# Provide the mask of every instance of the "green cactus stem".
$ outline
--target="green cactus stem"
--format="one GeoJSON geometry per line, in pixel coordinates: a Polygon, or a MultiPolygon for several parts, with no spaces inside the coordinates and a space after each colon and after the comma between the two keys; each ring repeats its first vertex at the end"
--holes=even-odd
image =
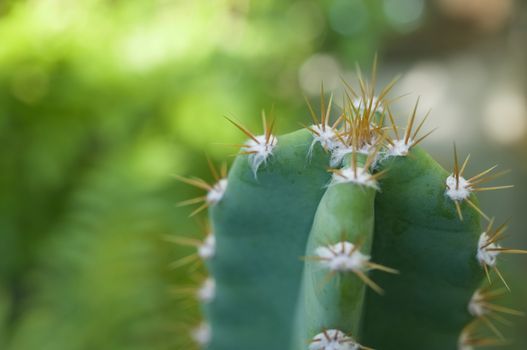
{"type": "Polygon", "coordinates": [[[351,350],[375,348],[379,350],[448,349],[471,350],[474,346],[501,344],[503,336],[494,321],[500,314],[521,315],[516,311],[491,303],[499,293],[484,286],[494,273],[507,285],[496,264],[501,253],[526,253],[522,250],[502,248],[499,243],[506,225],[493,229],[493,219],[483,232],[481,222],[490,218],[479,208],[476,192],[507,188],[511,186],[482,187],[502,173],[492,174],[494,167],[465,179],[468,157],[460,165],[455,149],[453,172],[445,171],[419,144],[430,132],[420,136],[427,115],[417,124],[417,102],[403,131],[397,127],[386,97],[393,83],[376,95],[374,89],[361,79],[358,94],[348,84],[342,108],[331,123],[331,97],[327,106],[322,93],[320,116],[308,105],[314,124],[289,134],[278,136],[273,133],[274,122],[268,123],[264,117],[264,133],[257,136],[229,118],[248,138],[229,172],[212,170],[216,182],[211,185],[199,179],[179,179],[207,191],[207,195],[187,201],[183,204],[201,204],[192,214],[209,207],[211,230],[204,242],[180,241],[197,247],[195,257],[183,258],[183,263],[201,256],[211,276],[196,293],[203,306],[206,322],[193,334],[198,343],[207,350],[351,350]],[[482,329],[492,332],[492,337],[478,335],[482,329]]]}

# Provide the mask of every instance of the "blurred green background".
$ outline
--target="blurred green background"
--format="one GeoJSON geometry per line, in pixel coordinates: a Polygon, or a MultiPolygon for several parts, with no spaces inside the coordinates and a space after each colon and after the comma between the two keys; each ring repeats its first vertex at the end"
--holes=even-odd
{"type": "MultiPolygon", "coordinates": [[[[210,180],[205,153],[217,162],[224,159],[232,160],[233,148],[225,145],[242,141],[244,137],[221,117],[227,114],[258,131],[260,109],[275,110],[279,132],[291,131],[308,118],[303,95],[316,99],[322,80],[327,91],[341,94],[341,76],[352,81],[355,62],[368,69],[376,52],[379,56],[379,81],[384,84],[400,73],[403,77],[392,95],[411,94],[398,102],[395,110],[405,117],[418,94],[422,96],[422,112],[433,109],[429,124],[441,127],[424,145],[446,167],[451,166],[451,141],[456,140],[461,151],[474,155],[469,171],[481,170],[496,163],[514,172],[502,181],[516,184],[513,191],[482,194],[482,205],[489,214],[503,220],[512,216],[509,245],[527,248],[527,3],[519,0],[181,0],[63,0],[3,1],[0,5],[0,349],[19,350],[157,350],[190,348],[189,330],[200,322],[197,306],[172,291],[193,283],[186,270],[170,270],[169,263],[190,252],[166,242],[166,235],[196,235],[203,221],[187,219],[191,209],[177,207],[177,202],[198,195],[198,191],[175,181],[171,174],[196,175],[210,180]]],[[[527,311],[527,259],[507,256],[507,274],[515,295],[506,303],[527,311]]],[[[525,319],[507,333],[519,333],[511,348],[526,349],[521,336],[527,329],[525,319]]]]}

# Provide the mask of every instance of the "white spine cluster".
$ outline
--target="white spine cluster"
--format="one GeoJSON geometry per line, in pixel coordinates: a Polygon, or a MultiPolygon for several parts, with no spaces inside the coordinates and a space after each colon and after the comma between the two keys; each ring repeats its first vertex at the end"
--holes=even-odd
{"type": "Polygon", "coordinates": [[[268,138],[264,135],[255,136],[256,140],[250,139],[246,142],[244,147],[245,151],[249,154],[248,159],[252,170],[256,178],[257,172],[261,164],[265,164],[267,160],[272,154],[274,147],[278,144],[278,140],[273,134],[268,138]]]}
{"type": "Polygon", "coordinates": [[[197,291],[197,295],[199,300],[205,303],[209,303],[213,301],[215,297],[216,286],[215,281],[215,280],[211,278],[207,278],[203,283],[199,290],[197,291]]]}
{"type": "Polygon", "coordinates": [[[333,174],[333,183],[337,184],[344,183],[353,183],[372,188],[378,189],[378,184],[377,182],[368,171],[369,170],[359,167],[354,168],[350,167],[342,168],[339,172],[333,174]]]}
{"type": "Polygon", "coordinates": [[[206,196],[206,201],[209,205],[213,205],[217,203],[222,199],[225,192],[227,188],[227,183],[228,185],[227,179],[220,179],[208,192],[206,196]]]}
{"type": "Polygon", "coordinates": [[[500,253],[497,249],[501,248],[500,244],[492,243],[491,244],[489,235],[484,231],[480,236],[478,244],[477,258],[480,264],[492,267],[496,266],[497,262],[497,258],[500,253]]]}
{"type": "Polygon", "coordinates": [[[370,257],[360,252],[352,242],[343,241],[333,245],[316,247],[315,253],[322,266],[336,272],[361,271],[366,270],[370,257]]]}
{"type": "Polygon", "coordinates": [[[330,329],[316,335],[311,341],[309,346],[309,350],[359,350],[361,347],[354,339],[347,335],[343,332],[339,330],[334,329],[330,329]]]}
{"type": "Polygon", "coordinates": [[[312,149],[316,143],[320,143],[323,148],[328,150],[332,152],[335,148],[342,144],[341,143],[337,136],[337,131],[335,130],[329,125],[317,124],[319,125],[312,125],[310,128],[312,132],[313,136],[313,141],[310,148],[310,152],[312,152],[312,149]]]}
{"type": "MultiPolygon", "coordinates": [[[[388,146],[387,155],[390,156],[407,156],[413,144],[413,140],[409,139],[406,143],[404,139],[400,139],[398,140],[393,140],[393,145],[389,144],[388,146]]],[[[454,186],[455,188],[455,184],[454,182],[454,186]]]]}
{"type": "Polygon", "coordinates": [[[202,323],[196,328],[191,332],[191,336],[194,341],[199,345],[203,347],[208,345],[210,342],[212,336],[212,332],[210,326],[206,323],[202,323]]]}
{"type": "Polygon", "coordinates": [[[471,299],[468,306],[468,310],[471,315],[475,317],[480,317],[485,315],[489,311],[485,308],[484,303],[484,297],[479,289],[477,290],[476,290],[471,299]]]}
{"type": "Polygon", "coordinates": [[[450,198],[455,201],[463,201],[469,197],[472,191],[470,182],[463,177],[459,175],[459,183],[457,183],[456,176],[453,174],[447,177],[446,182],[447,189],[445,194],[450,198]]]}
{"type": "Polygon", "coordinates": [[[204,260],[207,260],[213,258],[215,254],[216,246],[216,242],[215,237],[213,233],[209,233],[206,238],[203,242],[198,248],[198,253],[200,257],[204,260]]]}
{"type": "Polygon", "coordinates": [[[337,131],[330,126],[326,124],[326,125],[319,124],[317,125],[312,125],[310,128],[313,136],[313,140],[309,149],[308,154],[308,158],[311,157],[314,146],[318,143],[326,150],[330,152],[330,166],[335,167],[340,166],[345,155],[352,152],[352,148],[346,145],[338,138],[337,131]]]}

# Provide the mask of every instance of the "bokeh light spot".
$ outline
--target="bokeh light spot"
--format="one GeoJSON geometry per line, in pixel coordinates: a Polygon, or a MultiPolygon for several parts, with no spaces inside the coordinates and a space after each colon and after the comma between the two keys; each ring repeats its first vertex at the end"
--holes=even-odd
{"type": "Polygon", "coordinates": [[[397,30],[403,32],[407,32],[416,29],[421,23],[425,10],[426,5],[424,0],[384,0],[383,10],[386,16],[391,25],[397,30]]]}
{"type": "Polygon", "coordinates": [[[360,32],[366,29],[369,20],[368,11],[363,1],[364,0],[338,0],[330,7],[329,16],[330,24],[331,28],[342,35],[351,36],[360,32]]]}
{"type": "Polygon", "coordinates": [[[341,73],[341,68],[338,62],[333,56],[325,54],[317,54],[308,58],[302,65],[299,72],[299,79],[301,88],[310,95],[316,95],[320,93],[321,83],[323,82],[326,90],[329,91],[336,89],[338,87],[341,73]]]}
{"type": "Polygon", "coordinates": [[[515,90],[507,89],[502,89],[491,95],[486,104],[484,111],[484,124],[486,133],[497,142],[504,144],[512,144],[522,140],[527,135],[527,103],[522,95],[515,90]]]}

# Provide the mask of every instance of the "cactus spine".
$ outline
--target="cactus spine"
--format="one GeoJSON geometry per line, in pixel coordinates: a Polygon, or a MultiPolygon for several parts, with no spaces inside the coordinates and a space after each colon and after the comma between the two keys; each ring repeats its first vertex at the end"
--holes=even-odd
{"type": "Polygon", "coordinates": [[[502,335],[489,316],[498,312],[513,314],[519,313],[486,301],[497,294],[482,287],[485,274],[490,278],[493,271],[505,282],[496,266],[498,254],[525,252],[502,248],[498,242],[506,226],[492,230],[492,221],[483,232],[479,221],[488,218],[479,207],[475,192],[505,188],[510,186],[480,187],[484,183],[495,178],[491,168],[468,179],[464,177],[468,158],[460,165],[455,151],[453,172],[447,172],[418,145],[428,134],[420,136],[426,117],[416,124],[417,103],[403,132],[396,126],[386,98],[392,83],[377,95],[361,78],[359,94],[348,85],[343,107],[335,121],[330,123],[332,98],[326,106],[322,92],[320,117],[309,104],[313,125],[283,136],[273,135],[274,122],[263,121],[263,135],[255,135],[229,118],[248,138],[229,173],[213,171],[216,181],[212,186],[199,179],[181,179],[208,191],[206,196],[190,200],[185,205],[205,201],[194,213],[209,206],[213,233],[197,248],[212,276],[199,291],[207,321],[195,334],[199,343],[208,350],[267,349],[313,350],[392,349],[471,349],[475,346],[502,343],[502,335]],[[496,338],[479,337],[481,326],[491,330],[496,338]]]}

